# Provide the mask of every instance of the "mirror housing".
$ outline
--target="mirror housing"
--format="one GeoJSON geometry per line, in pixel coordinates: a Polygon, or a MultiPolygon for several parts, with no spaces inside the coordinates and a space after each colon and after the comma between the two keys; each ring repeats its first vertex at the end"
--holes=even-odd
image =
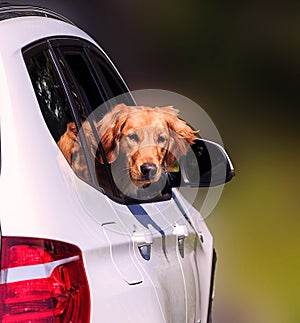
{"type": "Polygon", "coordinates": [[[224,184],[232,179],[234,175],[234,169],[230,159],[224,148],[220,145],[211,141],[203,139],[196,139],[186,155],[182,156],[179,160],[179,172],[170,172],[169,175],[170,183],[172,187],[188,186],[191,187],[210,187],[224,184]]]}

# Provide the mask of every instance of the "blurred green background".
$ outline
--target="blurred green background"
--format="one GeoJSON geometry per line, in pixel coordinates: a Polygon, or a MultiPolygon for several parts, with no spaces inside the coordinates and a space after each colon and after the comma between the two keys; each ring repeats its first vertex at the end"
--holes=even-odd
{"type": "Polygon", "coordinates": [[[173,91],[188,97],[198,103],[214,121],[236,168],[236,178],[225,187],[219,204],[208,218],[207,223],[215,238],[215,244],[218,254],[215,303],[215,323],[300,323],[300,222],[299,205],[300,195],[298,190],[300,154],[299,150],[300,46],[300,1],[214,1],[210,0],[166,1],[140,1],[136,0],[120,1],[47,1],[37,0],[29,2],[50,7],[70,18],[95,38],[103,47],[118,67],[132,90],[153,88],[173,91]]]}

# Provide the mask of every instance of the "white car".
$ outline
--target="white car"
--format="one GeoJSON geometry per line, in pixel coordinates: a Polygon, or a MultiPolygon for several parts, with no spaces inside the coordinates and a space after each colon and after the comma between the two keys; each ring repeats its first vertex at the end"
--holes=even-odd
{"type": "MultiPolygon", "coordinates": [[[[88,170],[86,177],[76,174],[62,153],[57,144],[68,123],[73,122],[79,130],[83,121],[100,105],[121,94],[131,104],[135,103],[126,85],[109,59],[94,40],[65,18],[49,10],[35,7],[1,5],[0,11],[0,194],[1,252],[0,322],[71,322],[75,323],[96,322],[180,322],[211,322],[211,308],[215,259],[212,236],[201,216],[182,196],[176,187],[179,181],[185,185],[195,185],[189,177],[191,166],[187,157],[180,165],[181,170],[171,176],[167,186],[157,197],[140,201],[123,196],[116,188],[108,162],[101,165],[102,178],[107,180],[101,184],[94,175],[95,162],[88,156],[87,140],[81,134],[83,154],[88,170]]],[[[203,153],[197,160],[200,166],[200,181],[195,186],[208,186],[226,183],[233,175],[232,165],[222,146],[200,139],[191,147],[196,156],[199,149],[203,153]],[[218,160],[225,168],[221,176],[207,152],[212,149],[217,152],[218,160]],[[202,170],[202,164],[206,165],[205,175],[202,170]]]]}

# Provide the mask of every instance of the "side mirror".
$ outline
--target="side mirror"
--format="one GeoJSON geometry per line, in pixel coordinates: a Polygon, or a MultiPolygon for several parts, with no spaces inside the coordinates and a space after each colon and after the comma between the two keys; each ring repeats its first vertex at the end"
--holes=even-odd
{"type": "Polygon", "coordinates": [[[172,187],[186,186],[195,187],[209,187],[223,184],[231,180],[234,175],[234,169],[231,161],[224,148],[220,145],[211,141],[203,139],[196,139],[186,155],[182,156],[179,160],[179,171],[169,173],[170,182],[172,187]]]}

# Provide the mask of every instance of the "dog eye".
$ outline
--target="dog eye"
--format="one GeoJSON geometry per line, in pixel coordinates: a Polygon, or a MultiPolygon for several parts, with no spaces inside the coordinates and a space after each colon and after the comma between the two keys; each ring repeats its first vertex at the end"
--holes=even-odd
{"type": "Polygon", "coordinates": [[[166,141],[166,137],[165,139],[164,137],[160,135],[159,137],[158,135],[158,143],[164,143],[166,141]]]}
{"type": "Polygon", "coordinates": [[[130,140],[138,142],[139,140],[139,136],[138,138],[137,134],[133,133],[134,134],[129,134],[128,137],[130,140]]]}

